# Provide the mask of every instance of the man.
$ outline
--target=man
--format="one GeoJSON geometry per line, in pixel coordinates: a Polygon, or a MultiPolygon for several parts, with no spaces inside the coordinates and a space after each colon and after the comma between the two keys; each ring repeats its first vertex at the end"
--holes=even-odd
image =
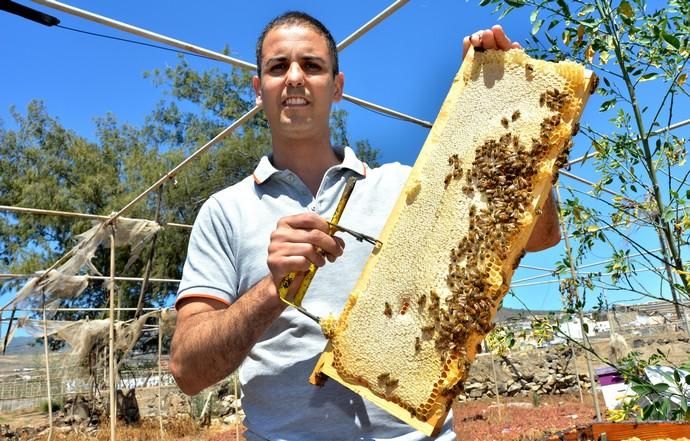
{"type": "MultiPolygon", "coordinates": [[[[263,158],[252,176],[212,196],[204,205],[195,222],[177,302],[178,322],[172,345],[171,369],[181,390],[193,395],[239,368],[248,439],[323,440],[379,439],[418,440],[425,437],[332,380],[320,389],[306,382],[326,342],[318,325],[280,301],[276,287],[291,272],[303,274],[312,262],[321,268],[314,279],[304,302],[306,309],[320,316],[339,312],[358,277],[371,248],[349,238],[330,237],[326,220],[333,212],[348,177],[355,176],[359,179],[340,223],[375,237],[380,232],[410,169],[395,162],[373,170],[357,159],[351,149],[330,144],[329,116],[332,103],[341,100],[345,78],[339,70],[335,44],[328,30],[318,21],[303,13],[289,12],[268,23],[257,44],[258,75],[253,80],[257,104],[262,104],[272,132],[272,156],[263,158]]],[[[515,46],[498,26],[466,38],[463,46],[507,49],[515,46]]],[[[555,244],[560,239],[554,211],[545,210],[546,225],[541,227],[540,240],[531,241],[529,248],[538,249],[555,244]]],[[[448,422],[442,439],[454,439],[448,422]]],[[[293,290],[302,281],[299,276],[292,284],[293,290]]]]}

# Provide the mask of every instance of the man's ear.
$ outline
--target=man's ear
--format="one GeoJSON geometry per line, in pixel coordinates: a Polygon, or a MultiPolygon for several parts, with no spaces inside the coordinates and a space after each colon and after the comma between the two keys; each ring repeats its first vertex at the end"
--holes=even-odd
{"type": "Polygon", "coordinates": [[[342,99],[344,87],[344,75],[341,71],[336,75],[335,80],[335,89],[333,99],[334,102],[338,102],[342,99]]]}
{"type": "Polygon", "coordinates": [[[261,105],[262,103],[261,90],[261,81],[259,77],[255,75],[252,79],[252,83],[256,96],[256,97],[255,101],[257,106],[261,105]]]}

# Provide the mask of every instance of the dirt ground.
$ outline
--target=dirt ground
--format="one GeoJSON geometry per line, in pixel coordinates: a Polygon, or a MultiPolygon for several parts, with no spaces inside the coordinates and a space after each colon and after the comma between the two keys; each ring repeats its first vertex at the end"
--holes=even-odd
{"type": "Polygon", "coordinates": [[[502,398],[499,406],[494,399],[465,402],[456,404],[453,409],[454,413],[454,427],[458,440],[467,441],[518,441],[541,440],[546,435],[578,425],[591,423],[595,421],[595,412],[593,407],[591,395],[585,394],[583,398],[584,402],[580,402],[579,395],[542,396],[536,401],[522,397],[502,398]]]}
{"type": "MultiPolygon", "coordinates": [[[[546,434],[594,421],[594,412],[591,402],[591,396],[585,395],[585,402],[581,403],[578,395],[563,395],[550,397],[541,397],[537,402],[524,398],[502,399],[500,408],[494,400],[487,400],[458,403],[454,406],[454,426],[458,440],[467,441],[518,441],[541,440],[546,434]]],[[[164,421],[166,440],[201,441],[244,441],[241,427],[229,426],[216,422],[207,428],[201,428],[188,419],[179,418],[164,421]]],[[[150,417],[133,426],[118,425],[117,439],[127,441],[159,439],[158,418],[150,417]]],[[[47,424],[47,416],[39,412],[18,412],[13,414],[3,416],[4,422],[14,428],[24,426],[39,427],[47,424]]],[[[109,440],[109,429],[106,425],[91,433],[58,432],[55,441],[109,440]]],[[[47,440],[47,433],[37,439],[47,440]]]]}

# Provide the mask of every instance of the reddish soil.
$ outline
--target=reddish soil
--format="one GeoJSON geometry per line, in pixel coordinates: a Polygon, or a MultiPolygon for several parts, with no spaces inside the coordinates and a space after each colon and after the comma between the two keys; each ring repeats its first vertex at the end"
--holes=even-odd
{"type": "MultiPolygon", "coordinates": [[[[595,412],[593,408],[590,395],[584,395],[585,403],[580,403],[579,395],[561,395],[563,396],[540,397],[537,408],[528,398],[501,398],[500,415],[495,400],[486,400],[457,403],[453,409],[455,432],[459,441],[531,441],[542,440],[546,435],[578,425],[592,423],[595,419],[595,412]]],[[[206,441],[236,441],[235,429],[209,436],[206,441]]],[[[240,441],[245,438],[240,433],[240,441]]]]}
{"type": "Polygon", "coordinates": [[[592,423],[595,419],[595,412],[592,404],[591,395],[584,395],[584,403],[580,402],[579,395],[541,396],[537,407],[527,398],[501,398],[500,414],[495,400],[484,400],[459,403],[454,406],[454,427],[458,440],[467,441],[526,441],[543,439],[547,434],[566,429],[575,425],[592,423]]]}

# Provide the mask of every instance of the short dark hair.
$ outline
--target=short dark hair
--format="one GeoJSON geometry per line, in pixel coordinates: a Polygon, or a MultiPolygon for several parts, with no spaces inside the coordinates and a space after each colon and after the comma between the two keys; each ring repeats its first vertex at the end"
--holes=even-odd
{"type": "Polygon", "coordinates": [[[338,54],[336,44],[330,32],[323,23],[310,15],[300,11],[288,11],[278,16],[269,22],[265,27],[259,37],[256,48],[257,75],[261,77],[262,48],[266,35],[275,28],[288,25],[304,25],[309,27],[325,38],[333,67],[333,76],[335,77],[339,72],[338,54]]]}

